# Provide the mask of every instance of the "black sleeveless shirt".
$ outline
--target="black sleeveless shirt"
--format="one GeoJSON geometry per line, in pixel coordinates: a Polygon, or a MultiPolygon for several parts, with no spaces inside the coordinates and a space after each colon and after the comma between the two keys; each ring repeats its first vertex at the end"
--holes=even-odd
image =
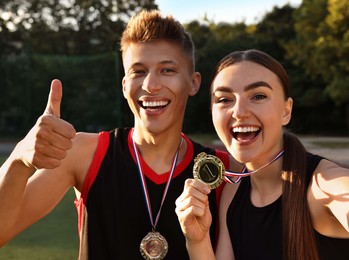
{"type": "MultiPolygon", "coordinates": [[[[75,201],[78,211],[79,222],[80,248],[79,259],[99,260],[126,259],[134,260],[143,259],[140,253],[140,242],[152,229],[141,184],[137,166],[135,162],[130,133],[130,128],[122,128],[109,132],[100,133],[100,140],[93,161],[86,178],[80,199],[75,201]]],[[[193,177],[193,159],[199,153],[204,151],[209,154],[217,154],[224,163],[228,162],[228,154],[204,147],[190,140],[186,136],[182,135],[188,144],[187,153],[183,161],[177,164],[169,189],[162,208],[158,224],[156,228],[167,240],[169,247],[166,259],[189,259],[185,244],[185,239],[182,233],[175,210],[175,201],[183,191],[185,179],[193,177]]],[[[154,220],[158,211],[169,173],[158,175],[140,158],[151,203],[154,220]]],[[[218,195],[213,191],[209,198],[210,205],[214,224],[217,220],[218,195]]],[[[211,239],[215,242],[216,234],[216,225],[212,225],[211,232],[211,239]]]]}
{"type": "MultiPolygon", "coordinates": [[[[250,196],[251,186],[249,176],[242,179],[237,191],[227,211],[227,224],[236,260],[262,260],[266,259],[271,260],[282,260],[282,201],[281,196],[274,202],[264,207],[256,207],[251,203],[250,196]]],[[[321,260],[349,260],[349,239],[339,239],[323,236],[314,230],[319,254],[321,260]]],[[[307,153],[307,183],[309,184],[316,167],[323,158],[319,156],[307,153]]]]}

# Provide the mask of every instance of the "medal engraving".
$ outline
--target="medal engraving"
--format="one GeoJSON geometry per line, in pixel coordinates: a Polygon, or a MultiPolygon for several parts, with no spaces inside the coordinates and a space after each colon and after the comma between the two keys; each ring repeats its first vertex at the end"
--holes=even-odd
{"type": "Polygon", "coordinates": [[[168,251],[168,244],[165,238],[158,232],[149,232],[143,239],[141,242],[140,247],[140,251],[145,260],[159,260],[164,259],[168,251]]]}
{"type": "Polygon", "coordinates": [[[193,173],[194,177],[195,178],[200,180],[207,184],[211,189],[215,189],[216,188],[223,182],[225,170],[224,165],[220,159],[213,155],[209,155],[203,152],[199,154],[198,154],[194,161],[193,173]]]}

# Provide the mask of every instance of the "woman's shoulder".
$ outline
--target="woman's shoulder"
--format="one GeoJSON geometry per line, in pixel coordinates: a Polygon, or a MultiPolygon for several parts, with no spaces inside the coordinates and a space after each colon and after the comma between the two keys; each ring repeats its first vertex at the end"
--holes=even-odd
{"type": "Polygon", "coordinates": [[[313,175],[317,175],[317,176],[321,177],[321,183],[326,183],[335,181],[342,182],[343,179],[337,179],[340,178],[348,178],[349,180],[349,168],[344,167],[332,161],[325,159],[321,159],[321,160],[315,169],[313,175]]]}
{"type": "Polygon", "coordinates": [[[341,166],[333,162],[326,159],[322,159],[314,171],[313,174],[308,196],[309,205],[314,219],[315,228],[327,235],[340,234],[348,236],[349,228],[349,219],[347,215],[349,211],[349,169],[341,166]],[[325,226],[321,220],[327,219],[325,226]],[[336,220],[331,224],[334,216],[336,220]],[[318,224],[316,225],[316,219],[318,219],[318,224]],[[331,230],[328,229],[332,226],[331,230]]]}
{"type": "Polygon", "coordinates": [[[221,213],[225,214],[231,202],[235,196],[236,193],[241,182],[237,182],[239,183],[225,183],[222,192],[220,202],[220,213],[221,213]]]}

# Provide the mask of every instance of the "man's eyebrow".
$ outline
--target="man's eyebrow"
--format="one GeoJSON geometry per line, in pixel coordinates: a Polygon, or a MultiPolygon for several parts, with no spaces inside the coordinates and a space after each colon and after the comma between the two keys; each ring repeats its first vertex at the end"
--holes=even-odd
{"type": "Polygon", "coordinates": [[[175,65],[179,63],[173,60],[164,60],[162,61],[158,64],[165,65],[170,64],[174,64],[175,65]]]}
{"type": "Polygon", "coordinates": [[[136,63],[132,63],[130,66],[130,68],[138,66],[143,66],[143,63],[139,62],[134,62],[136,63]]]}
{"type": "MultiPolygon", "coordinates": [[[[157,64],[176,64],[178,63],[172,60],[164,60],[162,61],[161,61],[157,64]]],[[[145,64],[142,62],[136,62],[132,64],[131,63],[131,67],[136,66],[142,66],[145,64]]]]}

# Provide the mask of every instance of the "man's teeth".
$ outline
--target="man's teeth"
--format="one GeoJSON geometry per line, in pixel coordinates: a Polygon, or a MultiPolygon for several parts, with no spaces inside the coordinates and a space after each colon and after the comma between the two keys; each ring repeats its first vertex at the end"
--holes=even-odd
{"type": "Polygon", "coordinates": [[[143,101],[142,104],[143,107],[157,107],[166,106],[168,103],[168,101],[143,101]]]}
{"type": "Polygon", "coordinates": [[[259,130],[259,128],[257,127],[235,127],[234,129],[233,127],[233,132],[236,133],[242,133],[251,132],[255,132],[259,130]]]}

